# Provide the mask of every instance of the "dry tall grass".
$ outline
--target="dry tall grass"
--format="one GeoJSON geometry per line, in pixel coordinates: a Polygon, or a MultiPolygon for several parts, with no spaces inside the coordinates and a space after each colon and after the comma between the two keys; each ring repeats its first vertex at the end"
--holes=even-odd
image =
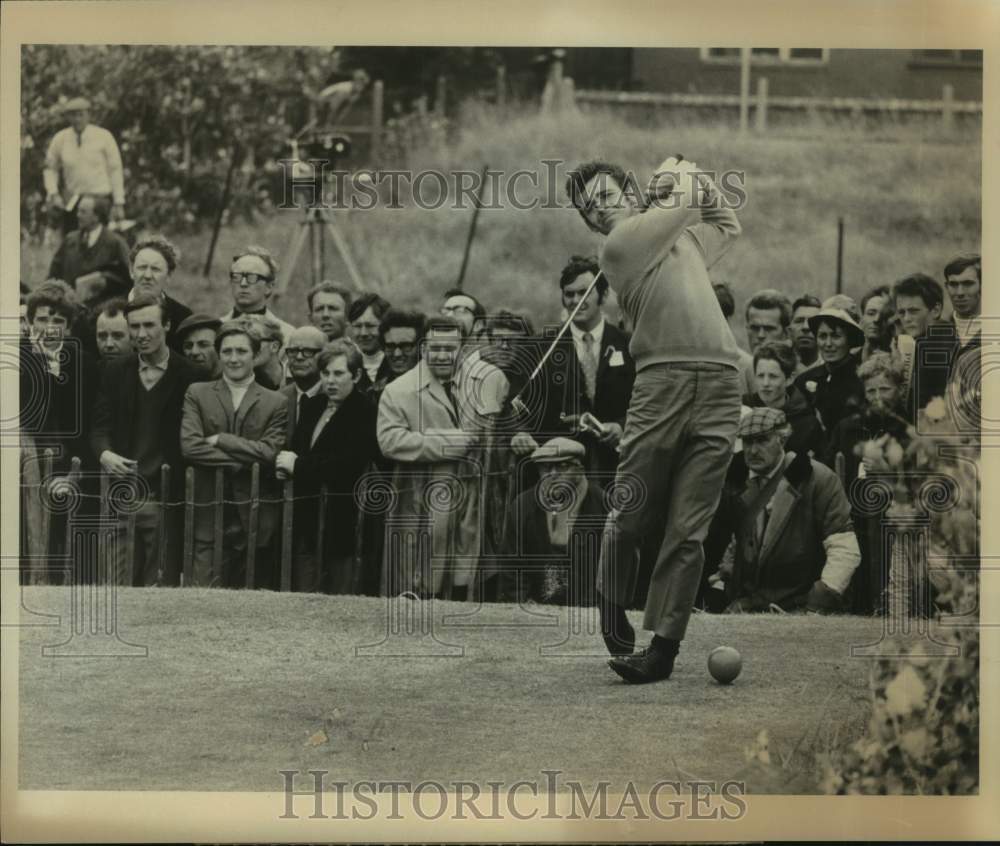
{"type": "MultiPolygon", "coordinates": [[[[565,171],[582,160],[598,156],[619,161],[643,181],[664,157],[678,150],[706,169],[745,171],[748,202],[740,214],[745,234],[713,271],[715,278],[728,281],[737,293],[738,311],[753,290],[774,285],[794,296],[807,291],[823,297],[835,291],[837,217],[845,219],[844,279],[846,293],[859,297],[868,287],[920,270],[939,278],[945,262],[957,251],[979,248],[981,235],[981,149],[978,129],[950,141],[917,127],[908,141],[842,128],[804,128],[743,137],[720,125],[666,124],[657,128],[627,125],[611,111],[552,116],[524,110],[500,116],[488,106],[466,107],[447,141],[442,135],[409,153],[409,168],[477,171],[484,163],[509,175],[521,169],[538,174],[537,188],[524,176],[518,183],[518,198],[525,202],[553,197],[563,207],[565,171]],[[553,181],[544,160],[561,161],[553,181]]],[[[569,254],[597,251],[600,240],[585,229],[575,212],[564,207],[522,210],[506,206],[482,211],[465,285],[492,308],[507,307],[529,313],[538,323],[558,318],[557,276],[569,254]]],[[[397,303],[436,309],[441,292],[456,281],[471,214],[470,208],[426,210],[415,207],[404,190],[401,208],[343,211],[335,214],[367,282],[397,303]]],[[[285,210],[252,226],[240,223],[222,229],[211,279],[200,276],[211,232],[175,236],[185,255],[174,284],[174,295],[200,310],[219,312],[228,307],[228,288],[224,275],[229,256],[244,243],[262,243],[286,257],[302,214],[285,210]]],[[[310,281],[306,254],[278,310],[294,323],[305,319],[304,293],[310,281]]],[[[44,278],[48,255],[35,244],[22,249],[22,277],[32,285],[44,278]]],[[[329,276],[348,278],[328,242],[329,276]]],[[[428,181],[425,196],[433,199],[438,188],[428,181]]]]}

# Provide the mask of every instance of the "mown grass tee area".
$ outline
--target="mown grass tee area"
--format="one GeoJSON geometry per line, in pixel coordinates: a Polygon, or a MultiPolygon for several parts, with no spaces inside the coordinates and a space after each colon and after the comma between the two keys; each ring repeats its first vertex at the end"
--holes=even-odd
{"type": "MultiPolygon", "coordinates": [[[[544,783],[542,770],[561,770],[563,781],[651,784],[661,779],[743,779],[751,792],[812,792],[817,789],[816,754],[859,735],[870,713],[869,659],[851,659],[849,646],[878,640],[880,621],[866,618],[781,616],[694,616],[673,677],[667,682],[639,687],[624,685],[608,667],[598,633],[573,636],[555,655],[541,655],[541,646],[566,640],[567,608],[533,606],[534,612],[554,615],[556,626],[538,627],[514,605],[486,605],[477,616],[441,620],[441,616],[469,612],[469,604],[440,603],[434,615],[440,643],[404,637],[381,646],[374,655],[358,656],[356,647],[384,640],[387,604],[381,599],[194,589],[122,589],[118,596],[118,632],[125,641],[149,647],[146,658],[43,658],[42,646],[66,641],[70,628],[70,592],[63,587],[24,588],[24,606],[34,612],[61,615],[59,627],[24,628],[20,653],[20,788],[35,789],[281,791],[280,770],[325,769],[335,779],[515,781],[524,778],[544,783]],[[706,671],[707,654],[721,643],[737,647],[744,657],[744,671],[731,686],[719,686],[706,671]],[[748,765],[745,751],[765,729],[770,737],[771,766],[748,765]],[[465,654],[412,657],[429,649],[465,654]]],[[[596,613],[588,608],[582,622],[596,629],[596,613]]]]}

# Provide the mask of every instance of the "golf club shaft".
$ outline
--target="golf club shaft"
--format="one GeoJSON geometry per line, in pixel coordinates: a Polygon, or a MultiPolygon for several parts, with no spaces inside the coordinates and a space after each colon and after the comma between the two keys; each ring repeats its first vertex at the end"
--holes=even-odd
{"type": "Polygon", "coordinates": [[[600,269],[584,294],[570,313],[560,330],[553,340],[550,346],[521,389],[512,401],[515,405],[530,384],[538,375],[562,338],[570,326],[575,317],[604,275],[600,269]]]}

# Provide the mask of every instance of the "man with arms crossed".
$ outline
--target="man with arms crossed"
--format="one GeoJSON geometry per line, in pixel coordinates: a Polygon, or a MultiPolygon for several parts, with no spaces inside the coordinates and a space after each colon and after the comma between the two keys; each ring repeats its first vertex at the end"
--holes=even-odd
{"type": "Polygon", "coordinates": [[[739,421],[741,380],[737,345],[720,309],[707,270],[742,231],[733,211],[722,207],[718,188],[692,164],[671,156],[659,167],[651,185],[649,208],[640,210],[622,168],[605,162],[586,163],[570,174],[567,191],[589,227],[607,236],[600,264],[634,328],[630,348],[637,370],[622,441],[617,483],[631,492],[631,503],[611,511],[603,540],[598,580],[602,635],[612,658],[608,664],[628,683],[645,683],[669,678],[697,594],[704,558],[702,545],[719,500],[739,421]],[[635,551],[657,520],[665,520],[665,533],[651,574],[643,626],[655,634],[649,647],[633,656],[635,634],[623,611],[636,587],[635,551]]]}

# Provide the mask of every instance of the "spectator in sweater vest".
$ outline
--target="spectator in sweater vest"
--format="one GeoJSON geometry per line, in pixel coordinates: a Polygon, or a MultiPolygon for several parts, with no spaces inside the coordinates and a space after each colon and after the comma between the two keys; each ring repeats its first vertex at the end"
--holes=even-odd
{"type": "Polygon", "coordinates": [[[165,494],[168,502],[177,502],[183,497],[184,475],[180,447],[180,426],[184,397],[189,385],[200,377],[197,367],[182,356],[170,350],[166,342],[169,323],[161,298],[140,294],[125,306],[125,317],[137,354],[120,357],[106,365],[94,409],[93,424],[90,438],[93,452],[112,481],[124,480],[134,485],[141,507],[135,516],[135,538],[129,538],[123,524],[120,528],[114,572],[116,584],[176,585],[179,581],[183,513],[179,506],[165,506],[162,499],[165,494]],[[161,467],[165,464],[170,466],[168,489],[161,488],[161,467]]]}

